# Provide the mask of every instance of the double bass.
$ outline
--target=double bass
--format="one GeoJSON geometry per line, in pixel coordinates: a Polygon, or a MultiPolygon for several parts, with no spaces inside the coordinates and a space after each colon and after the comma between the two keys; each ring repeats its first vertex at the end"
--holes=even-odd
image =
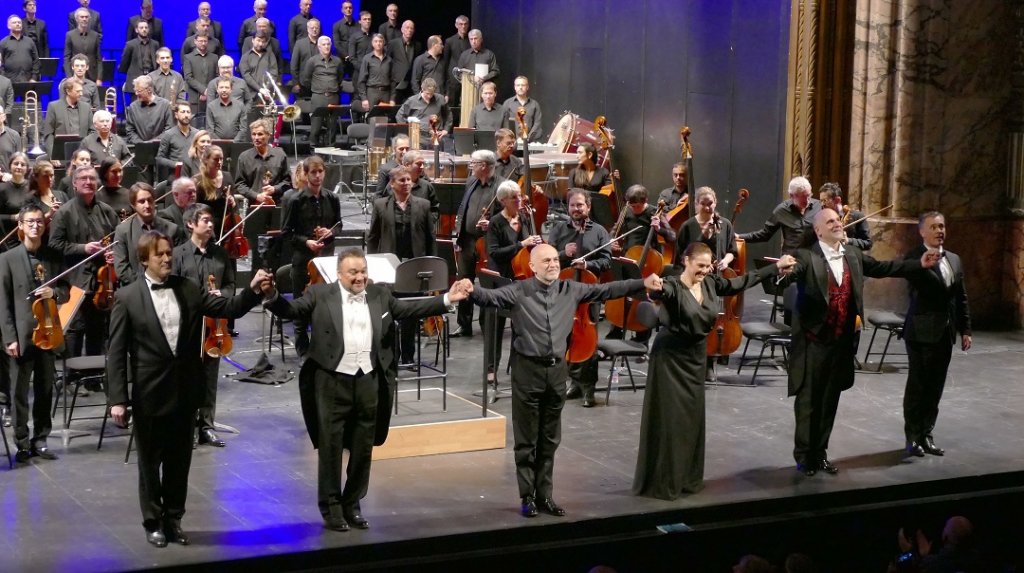
{"type": "MultiPolygon", "coordinates": [[[[740,323],[742,316],[744,298],[742,292],[734,295],[722,297],[720,310],[715,324],[707,338],[707,356],[728,356],[737,350],[742,340],[742,331],[740,323]]],[[[724,278],[729,279],[741,276],[746,273],[745,262],[745,242],[737,238],[737,254],[730,266],[721,271],[716,271],[724,278]]],[[[749,190],[740,188],[731,219],[734,224],[749,197],[749,190]]],[[[720,231],[719,215],[715,213],[712,220],[716,226],[716,236],[720,231]]],[[[716,257],[722,255],[716,252],[716,257]]]]}
{"type": "MultiPolygon", "coordinates": [[[[675,206],[668,211],[666,218],[670,227],[678,233],[683,225],[689,218],[691,214],[691,201],[695,202],[695,189],[694,180],[691,175],[692,167],[692,146],[689,141],[690,129],[687,125],[680,129],[682,163],[685,169],[687,185],[686,196],[675,206]]],[[[659,242],[662,246],[662,252],[665,265],[674,264],[677,256],[675,251],[676,245],[671,242],[667,242],[659,235],[659,242]]]]}
{"type": "Polygon", "coordinates": [[[548,198],[540,187],[534,187],[531,176],[529,141],[529,130],[525,120],[526,111],[525,107],[519,107],[516,113],[517,120],[523,145],[523,163],[524,173],[518,182],[522,193],[532,212],[533,226],[535,231],[542,228],[547,219],[549,204],[548,198]]]}
{"type": "MultiPolygon", "coordinates": [[[[35,346],[43,350],[51,350],[58,348],[64,344],[63,330],[60,324],[57,304],[55,298],[51,297],[46,299],[38,298],[32,302],[32,312],[37,324],[32,333],[32,341],[35,346]]],[[[46,282],[45,269],[42,263],[36,265],[34,272],[36,281],[41,285],[46,282]]]]}
{"type": "MultiPolygon", "coordinates": [[[[597,325],[594,321],[591,314],[591,303],[579,303],[574,314],[572,331],[567,349],[565,358],[567,363],[574,364],[584,362],[590,359],[596,351],[598,343],[597,325]]],[[[592,272],[586,269],[574,268],[570,267],[562,270],[559,276],[559,280],[573,280],[587,284],[595,284],[599,282],[598,277],[592,272]]],[[[578,246],[586,227],[585,222],[582,227],[577,227],[576,242],[578,246]]],[[[576,260],[585,260],[584,256],[576,260]]]]}
{"type": "Polygon", "coordinates": [[[615,175],[616,171],[612,159],[612,141],[610,136],[606,129],[607,118],[604,115],[595,117],[594,127],[601,139],[601,150],[606,152],[608,163],[608,170],[610,174],[611,183],[603,187],[599,190],[598,194],[606,198],[609,205],[612,219],[617,219],[620,213],[624,208],[624,202],[620,193],[615,175]]]}

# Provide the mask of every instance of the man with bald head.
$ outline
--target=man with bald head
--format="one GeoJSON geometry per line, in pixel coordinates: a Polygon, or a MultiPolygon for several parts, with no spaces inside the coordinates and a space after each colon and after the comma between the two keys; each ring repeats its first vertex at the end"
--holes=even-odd
{"type": "Polygon", "coordinates": [[[567,366],[564,358],[577,304],[645,294],[644,289],[661,290],[663,281],[653,274],[646,278],[595,285],[559,280],[560,266],[559,252],[551,245],[541,244],[532,249],[529,265],[535,276],[494,290],[474,288],[469,299],[476,304],[504,309],[510,312],[514,332],[512,347],[512,372],[514,451],[522,516],[535,517],[541,511],[556,516],[565,516],[565,511],[552,498],[554,453],[560,442],[560,415],[565,401],[567,366]]]}
{"type": "Polygon", "coordinates": [[[845,233],[839,216],[834,210],[826,208],[817,213],[813,222],[816,240],[809,245],[800,247],[792,253],[797,260],[795,271],[781,283],[797,284],[796,310],[793,325],[789,372],[789,396],[795,396],[796,425],[794,455],[798,471],[809,477],[820,471],[835,475],[839,470],[826,456],[841,392],[852,387],[854,379],[855,318],[863,313],[863,283],[865,277],[906,276],[921,269],[934,267],[940,258],[937,250],[924,251],[919,260],[877,261],[852,244],[844,244],[845,233]]]}

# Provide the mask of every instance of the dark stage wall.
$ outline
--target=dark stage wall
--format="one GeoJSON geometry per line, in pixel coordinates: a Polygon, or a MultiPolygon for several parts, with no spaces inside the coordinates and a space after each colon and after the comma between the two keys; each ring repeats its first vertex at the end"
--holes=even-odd
{"type": "Polygon", "coordinates": [[[749,188],[752,196],[737,225],[742,232],[760,225],[784,193],[783,165],[788,40],[789,2],[785,0],[638,0],[631,2],[612,0],[508,0],[502,1],[474,0],[472,25],[484,31],[485,44],[497,54],[501,71],[499,90],[502,98],[511,95],[514,76],[522,74],[531,78],[531,92],[542,105],[546,134],[566,109],[589,119],[605,114],[617,137],[615,159],[627,184],[642,182],[654,193],[671,185],[670,166],[679,159],[679,128],[684,125],[691,126],[696,186],[709,185],[718,192],[720,212],[730,213],[738,188],[749,188]]]}

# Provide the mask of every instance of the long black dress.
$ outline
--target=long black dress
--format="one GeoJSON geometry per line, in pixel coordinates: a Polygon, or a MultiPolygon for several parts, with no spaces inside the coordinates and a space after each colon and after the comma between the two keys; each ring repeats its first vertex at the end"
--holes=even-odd
{"type": "Polygon", "coordinates": [[[685,493],[694,493],[703,488],[705,432],[704,382],[706,363],[706,338],[714,325],[720,305],[720,297],[736,293],[758,284],[775,273],[775,266],[767,267],[730,280],[709,274],[702,282],[703,302],[699,303],[677,276],[665,279],[660,317],[663,328],[655,338],[650,356],[647,387],[645,395],[638,456],[632,494],[671,500],[685,493]]]}

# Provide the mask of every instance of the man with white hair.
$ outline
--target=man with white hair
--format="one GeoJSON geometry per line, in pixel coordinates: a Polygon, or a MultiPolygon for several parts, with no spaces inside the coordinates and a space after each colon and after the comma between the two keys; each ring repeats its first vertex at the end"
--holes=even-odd
{"type": "Polygon", "coordinates": [[[102,34],[102,26],[99,12],[89,7],[91,0],[78,0],[80,7],[68,13],[67,22],[67,29],[70,31],[75,29],[78,23],[78,14],[79,10],[85,10],[89,17],[89,28],[98,34],[102,34]]]}
{"type": "Polygon", "coordinates": [[[169,101],[155,95],[152,79],[147,76],[139,76],[132,81],[136,97],[125,113],[125,119],[127,138],[128,142],[133,145],[157,139],[175,123],[169,101]]]}
{"type": "Polygon", "coordinates": [[[494,53],[490,50],[483,47],[483,41],[482,32],[478,29],[472,29],[468,34],[470,48],[464,51],[458,58],[456,66],[473,74],[473,81],[479,86],[488,81],[496,83],[500,70],[494,53]],[[488,71],[482,76],[478,76],[475,72],[477,63],[486,65],[488,71]]]}
{"type": "MultiPolygon", "coordinates": [[[[244,53],[243,46],[246,38],[253,36],[257,30],[257,21],[261,18],[265,18],[268,3],[267,0],[254,0],[253,7],[254,14],[243,21],[240,28],[237,39],[237,44],[240,50],[244,53]]],[[[269,20],[269,31],[270,35],[276,37],[276,28],[273,22],[269,20]]]]}
{"type": "Polygon", "coordinates": [[[752,232],[739,234],[738,237],[749,243],[765,242],[771,239],[780,228],[783,234],[782,241],[782,254],[789,254],[799,247],[805,233],[809,233],[814,225],[814,217],[823,209],[820,201],[811,197],[812,188],[809,181],[805,177],[797,176],[790,181],[788,189],[789,198],[776,206],[769,218],[765,222],[763,228],[752,232]]]}
{"type": "Polygon", "coordinates": [[[112,157],[124,162],[131,156],[130,152],[125,141],[112,130],[113,122],[113,117],[106,109],[100,109],[93,113],[93,124],[95,132],[88,135],[81,141],[79,148],[88,150],[95,163],[101,163],[105,157],[112,157]]]}
{"type": "Polygon", "coordinates": [[[252,96],[248,91],[245,81],[239,77],[233,75],[234,61],[230,56],[222,56],[217,60],[218,77],[210,81],[207,85],[205,93],[207,102],[214,101],[217,97],[217,79],[222,78],[228,79],[232,82],[231,97],[237,102],[247,105],[252,96]]]}
{"type": "Polygon", "coordinates": [[[102,59],[101,54],[101,34],[90,27],[91,18],[89,9],[80,8],[74,12],[77,26],[66,33],[65,38],[63,55],[64,61],[64,75],[69,78],[73,72],[71,66],[73,56],[77,54],[84,54],[88,59],[87,77],[99,85],[103,85],[98,76],[102,59]]]}
{"type": "MultiPolygon", "coordinates": [[[[304,63],[299,80],[300,84],[309,88],[311,95],[310,105],[313,110],[332,105],[338,104],[344,70],[344,62],[332,54],[332,39],[325,35],[319,37],[317,41],[317,52],[304,63]]],[[[311,121],[310,141],[315,142],[319,141],[322,124],[322,118],[316,115],[311,121]]]]}

